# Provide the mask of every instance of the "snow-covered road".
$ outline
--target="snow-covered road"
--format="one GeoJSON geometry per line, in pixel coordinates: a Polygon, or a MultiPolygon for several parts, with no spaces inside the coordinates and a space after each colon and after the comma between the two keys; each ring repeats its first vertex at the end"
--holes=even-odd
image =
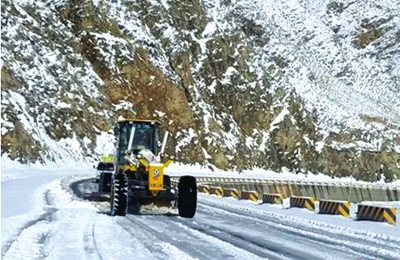
{"type": "Polygon", "coordinates": [[[399,230],[384,223],[373,223],[382,226],[382,232],[378,233],[349,227],[344,228],[324,222],[305,217],[310,214],[299,209],[287,210],[266,205],[256,206],[249,201],[236,201],[232,198],[219,198],[213,195],[198,194],[198,210],[194,219],[184,219],[177,216],[151,215],[129,215],[125,217],[109,217],[109,202],[94,202],[82,200],[76,196],[70,187],[71,183],[90,177],[91,172],[77,174],[48,171],[47,170],[9,175],[2,174],[2,259],[232,259],[400,259],[400,236],[394,236],[384,230],[399,230]],[[293,216],[296,211],[301,214],[293,216]]]}

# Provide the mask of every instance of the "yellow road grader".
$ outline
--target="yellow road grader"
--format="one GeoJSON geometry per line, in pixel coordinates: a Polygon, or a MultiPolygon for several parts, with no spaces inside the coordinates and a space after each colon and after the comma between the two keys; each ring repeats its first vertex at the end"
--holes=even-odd
{"type": "Polygon", "coordinates": [[[186,175],[180,177],[177,186],[171,184],[170,176],[164,174],[165,168],[174,161],[174,156],[169,156],[164,153],[168,135],[167,130],[161,143],[158,137],[160,124],[157,120],[124,119],[118,121],[114,130],[117,143],[116,152],[114,163],[114,170],[111,177],[104,175],[100,176],[99,183],[111,182],[110,200],[111,208],[111,215],[116,216],[123,216],[144,206],[149,205],[153,205],[157,207],[168,207],[178,209],[179,216],[186,218],[191,218],[195,215],[197,204],[197,190],[196,179],[192,176],[186,175]]]}

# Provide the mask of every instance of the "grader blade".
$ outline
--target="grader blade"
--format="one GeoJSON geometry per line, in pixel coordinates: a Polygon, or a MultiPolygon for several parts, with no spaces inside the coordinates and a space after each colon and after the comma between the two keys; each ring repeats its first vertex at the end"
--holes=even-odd
{"type": "Polygon", "coordinates": [[[171,214],[176,213],[176,209],[175,202],[167,199],[146,199],[141,203],[140,212],[142,214],[150,214],[154,215],[161,214],[171,214]]]}

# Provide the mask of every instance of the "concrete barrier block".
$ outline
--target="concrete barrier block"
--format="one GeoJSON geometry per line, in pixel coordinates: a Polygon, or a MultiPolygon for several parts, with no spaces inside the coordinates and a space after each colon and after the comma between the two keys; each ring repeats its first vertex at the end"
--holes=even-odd
{"type": "Polygon", "coordinates": [[[239,190],[235,188],[224,188],[223,191],[223,196],[226,197],[233,197],[238,199],[239,197],[239,190]]]}
{"type": "Polygon", "coordinates": [[[323,200],[322,200],[320,200],[319,203],[319,214],[341,215],[347,218],[350,216],[350,202],[346,201],[323,200]]]}
{"type": "Polygon", "coordinates": [[[276,204],[280,204],[282,203],[284,198],[282,194],[276,193],[268,194],[264,193],[262,196],[262,203],[276,204]]]}
{"type": "Polygon", "coordinates": [[[369,220],[373,221],[386,222],[393,225],[396,225],[396,217],[397,211],[395,207],[389,207],[377,206],[361,204],[358,204],[357,220],[369,220]]]}
{"type": "Polygon", "coordinates": [[[211,186],[210,189],[210,194],[214,194],[221,197],[223,196],[223,188],[218,186],[211,186]]]}
{"type": "Polygon", "coordinates": [[[290,207],[306,208],[311,211],[314,211],[315,209],[315,198],[313,197],[305,197],[295,196],[291,196],[290,199],[290,207]]]}
{"type": "Polygon", "coordinates": [[[240,199],[246,199],[250,200],[254,202],[257,202],[259,200],[259,196],[257,191],[251,190],[242,190],[240,194],[240,199]]]}
{"type": "Polygon", "coordinates": [[[198,187],[198,191],[203,193],[210,194],[210,185],[203,184],[199,184],[198,187]]]}

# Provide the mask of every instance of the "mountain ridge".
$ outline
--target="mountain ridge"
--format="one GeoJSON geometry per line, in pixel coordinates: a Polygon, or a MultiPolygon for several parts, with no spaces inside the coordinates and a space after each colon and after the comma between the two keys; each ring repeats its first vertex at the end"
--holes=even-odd
{"type": "Polygon", "coordinates": [[[399,76],[400,44],[398,18],[399,2],[374,2],[368,5],[361,1],[284,1],[278,4],[261,1],[129,1],[37,1],[2,2],[2,154],[25,163],[50,160],[93,158],[95,154],[105,152],[99,145],[99,137],[105,135],[110,142],[113,124],[118,117],[141,117],[158,119],[172,133],[167,152],[177,154],[184,163],[198,163],[224,169],[268,168],[279,171],[283,166],[295,172],[320,172],[334,176],[355,175],[358,179],[372,180],[383,170],[389,182],[399,174],[397,165],[400,161],[400,83],[399,76]]]}

